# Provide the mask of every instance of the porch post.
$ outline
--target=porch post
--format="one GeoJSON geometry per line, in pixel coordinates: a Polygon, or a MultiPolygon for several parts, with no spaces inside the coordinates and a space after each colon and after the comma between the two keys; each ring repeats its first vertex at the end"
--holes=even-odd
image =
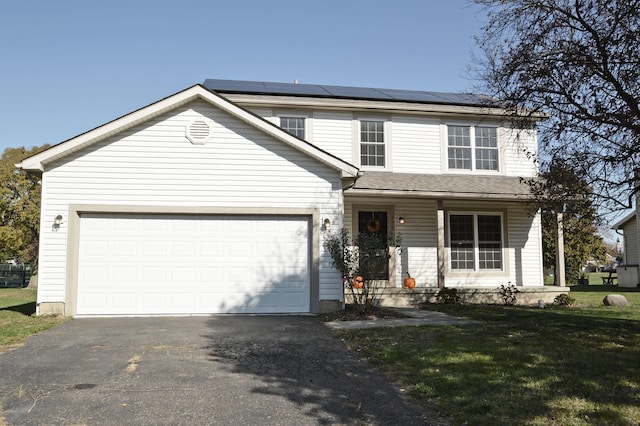
{"type": "Polygon", "coordinates": [[[445,217],[443,204],[443,200],[438,200],[437,203],[437,275],[437,282],[438,288],[445,288],[446,249],[445,244],[445,217]]]}
{"type": "Polygon", "coordinates": [[[563,223],[563,213],[559,211],[556,215],[557,226],[556,241],[556,269],[555,271],[556,285],[562,287],[566,286],[565,273],[564,246],[563,223]]]}

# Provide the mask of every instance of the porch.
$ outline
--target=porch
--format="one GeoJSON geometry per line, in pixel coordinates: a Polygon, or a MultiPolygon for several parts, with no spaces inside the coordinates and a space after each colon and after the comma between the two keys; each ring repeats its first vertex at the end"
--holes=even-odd
{"type": "MultiPolygon", "coordinates": [[[[426,302],[433,303],[437,302],[436,296],[440,289],[436,287],[426,287],[410,289],[390,287],[379,288],[379,304],[383,306],[400,307],[406,307],[426,302]]],[[[517,287],[518,292],[516,305],[523,306],[533,306],[537,305],[539,300],[543,300],[545,304],[552,304],[555,298],[562,294],[568,294],[570,291],[569,287],[551,286],[531,286],[529,287],[517,287]]],[[[480,304],[502,304],[503,302],[497,287],[493,288],[489,287],[457,287],[457,293],[461,298],[461,303],[480,304]]],[[[349,292],[345,292],[345,303],[351,303],[351,296],[349,292]]]]}

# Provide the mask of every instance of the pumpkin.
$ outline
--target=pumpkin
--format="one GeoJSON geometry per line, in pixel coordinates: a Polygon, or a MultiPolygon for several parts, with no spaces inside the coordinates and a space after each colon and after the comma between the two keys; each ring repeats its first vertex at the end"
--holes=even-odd
{"type": "Polygon", "coordinates": [[[364,287],[364,280],[362,276],[356,276],[353,281],[353,287],[357,289],[360,289],[364,287]]]}
{"type": "Polygon", "coordinates": [[[403,284],[404,288],[409,288],[407,289],[415,288],[416,284],[416,282],[414,278],[410,276],[409,272],[407,272],[407,276],[408,277],[404,278],[403,284]]]}

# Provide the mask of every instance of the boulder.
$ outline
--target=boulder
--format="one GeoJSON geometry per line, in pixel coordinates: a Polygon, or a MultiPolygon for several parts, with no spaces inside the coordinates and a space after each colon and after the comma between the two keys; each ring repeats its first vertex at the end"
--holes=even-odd
{"type": "Polygon", "coordinates": [[[625,296],[618,294],[608,294],[603,300],[604,305],[608,306],[612,306],[623,307],[628,306],[628,302],[625,296]]]}

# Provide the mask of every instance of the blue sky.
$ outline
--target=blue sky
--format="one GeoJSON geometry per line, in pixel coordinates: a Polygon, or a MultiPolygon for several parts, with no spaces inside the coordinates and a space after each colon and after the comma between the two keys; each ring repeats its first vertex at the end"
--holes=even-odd
{"type": "Polygon", "coordinates": [[[214,1],[187,0],[173,1],[112,0],[97,2],[81,0],[21,0],[3,2],[0,6],[0,151],[10,147],[56,144],[209,78],[326,84],[455,92],[473,91],[473,84],[466,76],[474,46],[473,35],[478,34],[485,18],[478,8],[463,0],[394,0],[325,0],[318,2],[279,0],[267,2],[254,0],[214,1]]]}

